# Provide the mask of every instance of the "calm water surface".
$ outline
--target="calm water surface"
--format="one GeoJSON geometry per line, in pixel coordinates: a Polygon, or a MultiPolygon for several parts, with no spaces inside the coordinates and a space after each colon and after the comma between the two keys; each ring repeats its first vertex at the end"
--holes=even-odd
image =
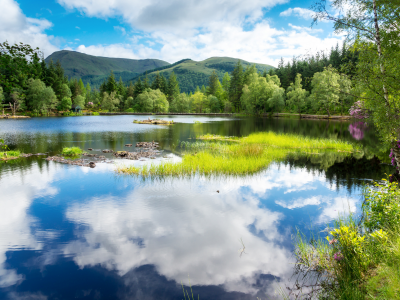
{"type": "MultiPolygon", "coordinates": [[[[156,161],[169,160],[179,161],[181,151],[178,144],[182,141],[192,141],[196,135],[207,133],[242,136],[259,131],[289,132],[316,137],[331,137],[359,143],[364,151],[355,158],[320,157],[310,158],[290,158],[286,162],[273,164],[264,171],[254,176],[149,180],[117,175],[114,171],[116,164],[133,162],[116,160],[111,163],[98,163],[96,168],[92,169],[44,161],[44,156],[36,156],[0,164],[0,299],[183,299],[181,283],[187,288],[190,279],[194,294],[202,299],[274,299],[278,287],[290,283],[293,259],[291,237],[296,227],[305,231],[311,224],[314,228],[322,228],[340,213],[359,212],[361,184],[372,179],[380,179],[392,169],[373,157],[379,149],[379,143],[372,129],[362,124],[344,122],[308,121],[291,119],[223,118],[174,116],[166,117],[180,123],[169,127],[133,124],[133,119],[144,119],[148,116],[90,116],[92,117],[38,118],[22,120],[0,120],[0,135],[12,149],[19,149],[26,153],[39,153],[58,154],[65,146],[77,146],[82,148],[125,150],[124,144],[156,140],[164,152],[156,161]],[[241,238],[245,245],[245,253],[240,258],[241,238]]],[[[144,164],[155,162],[147,159],[136,163],[144,164]]]]}

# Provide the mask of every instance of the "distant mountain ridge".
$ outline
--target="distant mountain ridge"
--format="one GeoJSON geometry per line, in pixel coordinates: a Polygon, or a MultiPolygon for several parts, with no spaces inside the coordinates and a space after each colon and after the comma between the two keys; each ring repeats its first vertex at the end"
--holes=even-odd
{"type": "Polygon", "coordinates": [[[226,57],[212,57],[202,61],[194,61],[190,59],[185,59],[173,64],[144,72],[133,77],[129,81],[136,81],[140,76],[143,80],[146,75],[149,81],[152,81],[158,72],[168,78],[172,70],[176,75],[182,92],[193,92],[197,86],[201,87],[203,85],[208,86],[209,78],[214,69],[216,71],[221,82],[225,72],[231,73],[239,60],[240,60],[244,68],[245,68],[254,64],[259,72],[269,71],[269,69],[274,69],[276,68],[270,65],[253,63],[234,58],[226,57]]]}
{"type": "Polygon", "coordinates": [[[104,79],[109,75],[111,70],[113,71],[117,80],[121,76],[124,81],[146,71],[170,65],[168,62],[156,59],[142,59],[138,60],[134,59],[118,58],[99,57],[73,51],[65,50],[61,50],[53,53],[45,59],[47,65],[52,59],[55,64],[59,60],[66,74],[70,78],[82,78],[85,84],[88,82],[95,86],[99,86],[104,79]]]}
{"type": "MultiPolygon", "coordinates": [[[[158,72],[168,78],[172,70],[176,74],[182,92],[193,92],[197,86],[208,85],[209,77],[214,69],[221,81],[225,72],[231,73],[239,59],[227,57],[212,57],[202,61],[196,61],[189,59],[183,59],[172,64],[158,59],[144,59],[140,60],[120,58],[111,58],[94,56],[73,51],[65,50],[61,50],[53,53],[45,59],[46,63],[59,61],[64,69],[66,75],[70,78],[81,78],[85,85],[88,81],[93,87],[99,87],[102,82],[107,79],[112,69],[118,82],[120,76],[125,83],[134,82],[140,77],[144,79],[146,75],[151,83],[158,72]]],[[[255,64],[259,72],[267,71],[275,67],[265,64],[258,64],[240,60],[244,68],[251,65],[255,64]]]]}

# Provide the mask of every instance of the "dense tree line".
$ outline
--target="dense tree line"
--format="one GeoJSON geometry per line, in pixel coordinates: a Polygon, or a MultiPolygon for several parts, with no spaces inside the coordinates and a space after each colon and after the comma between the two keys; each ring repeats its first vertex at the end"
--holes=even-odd
{"type": "Polygon", "coordinates": [[[192,76],[186,76],[189,71],[174,73],[157,72],[151,77],[139,77],[137,81],[126,86],[121,77],[117,81],[112,71],[106,80],[101,83],[99,89],[92,88],[89,83],[85,86],[81,78],[68,80],[59,62],[46,64],[42,58],[39,49],[33,49],[28,45],[19,44],[11,46],[6,42],[1,45],[0,67],[1,83],[0,98],[5,106],[10,108],[14,112],[27,110],[35,114],[45,115],[57,111],[67,112],[72,108],[113,111],[150,112],[244,112],[253,114],[284,111],[303,113],[345,113],[354,101],[350,92],[354,89],[348,75],[339,73],[329,62],[335,62],[335,66],[340,68],[343,57],[350,57],[349,50],[332,49],[329,59],[323,59],[314,64],[314,57],[307,62],[295,62],[296,68],[291,63],[274,71],[270,70],[267,75],[266,70],[261,74],[255,65],[244,67],[239,60],[231,73],[214,70],[210,76],[202,74],[201,87],[193,85],[194,93],[180,90],[180,84],[192,76]],[[287,87],[282,85],[282,78],[294,70],[298,70],[302,72],[297,73],[287,87]],[[313,72],[308,90],[304,83],[303,74],[308,77],[313,72]]]}

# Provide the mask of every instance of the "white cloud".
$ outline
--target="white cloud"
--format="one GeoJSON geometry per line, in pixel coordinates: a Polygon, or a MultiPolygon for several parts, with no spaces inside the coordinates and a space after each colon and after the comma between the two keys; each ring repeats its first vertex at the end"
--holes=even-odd
{"type": "Polygon", "coordinates": [[[75,224],[85,224],[87,228],[78,240],[71,242],[65,247],[64,254],[72,257],[81,268],[99,264],[106,268],[117,271],[121,276],[126,274],[132,269],[145,264],[151,264],[155,266],[159,274],[177,282],[186,282],[189,273],[192,285],[224,285],[228,291],[256,292],[254,285],[258,274],[272,274],[279,277],[285,277],[291,273],[291,252],[278,244],[283,238],[278,231],[277,227],[282,215],[259,206],[259,200],[253,197],[244,198],[236,192],[240,185],[235,184],[234,189],[227,192],[222,189],[218,181],[205,180],[195,184],[190,180],[182,180],[174,179],[173,182],[157,183],[157,188],[164,192],[154,194],[154,184],[149,184],[135,189],[124,199],[110,197],[93,199],[85,204],[74,204],[67,210],[66,217],[75,224]],[[247,254],[239,257],[238,251],[241,247],[240,238],[244,241],[247,254]],[[265,239],[253,234],[248,228],[253,225],[257,233],[265,239]],[[219,194],[214,191],[221,189],[219,194]],[[247,284],[237,284],[243,281],[247,284]]]}
{"type": "Polygon", "coordinates": [[[34,163],[29,170],[13,171],[15,176],[4,176],[0,182],[1,198],[0,223],[0,287],[5,287],[13,285],[23,280],[23,276],[17,273],[15,269],[10,269],[6,267],[6,252],[11,250],[26,249],[40,250],[42,246],[41,240],[52,238],[58,234],[56,233],[44,234],[43,231],[38,231],[36,236],[32,234],[31,228],[36,222],[35,218],[29,215],[28,211],[34,198],[48,196],[57,194],[58,192],[51,184],[55,177],[56,172],[59,179],[62,175],[57,168],[53,168],[48,172],[42,172],[38,165],[34,163]]]}
{"type": "Polygon", "coordinates": [[[236,23],[241,22],[245,17],[250,23],[260,19],[263,14],[263,9],[267,9],[279,4],[287,3],[289,0],[250,0],[246,1],[236,0],[222,0],[218,1],[210,0],[199,1],[193,0],[174,0],[168,1],[150,0],[146,1],[136,0],[129,1],[125,0],[99,0],[95,1],[89,0],[57,0],[60,4],[69,9],[77,9],[87,15],[96,17],[105,18],[120,16],[133,27],[141,30],[150,31],[166,30],[176,32],[186,32],[187,28],[191,29],[193,28],[206,27],[211,23],[217,21],[226,21],[230,23],[236,23]]]}
{"type": "Polygon", "coordinates": [[[34,48],[38,47],[43,51],[46,56],[59,49],[54,45],[56,41],[53,36],[49,36],[44,33],[46,29],[52,28],[52,23],[47,20],[43,19],[28,18],[23,13],[16,1],[10,0],[0,0],[0,41],[7,41],[11,44],[22,42],[30,45],[34,48]]]}
{"type": "Polygon", "coordinates": [[[307,20],[311,20],[313,17],[315,13],[311,10],[303,8],[297,7],[295,8],[289,8],[286,10],[280,13],[280,16],[287,17],[292,16],[296,16],[307,20]]]}
{"type": "Polygon", "coordinates": [[[122,35],[126,35],[126,31],[125,28],[124,28],[120,26],[114,26],[114,30],[119,31],[120,31],[122,35]]]}
{"type": "Polygon", "coordinates": [[[289,60],[294,56],[304,55],[322,49],[328,49],[341,41],[343,37],[330,37],[322,38],[315,35],[319,30],[295,26],[288,30],[279,30],[270,26],[267,21],[260,21],[250,30],[244,30],[243,25],[233,25],[226,22],[218,22],[210,24],[207,30],[194,32],[191,36],[182,37],[178,34],[165,31],[155,31],[144,36],[145,42],[138,36],[133,36],[132,43],[105,45],[81,45],[75,50],[88,54],[115,57],[121,57],[137,59],[156,58],[172,62],[185,58],[191,58],[195,60],[202,60],[215,56],[225,56],[243,59],[250,62],[270,64],[276,66],[281,56],[289,60]],[[161,49],[153,49],[148,42],[149,38],[154,43],[161,45],[161,49]]]}

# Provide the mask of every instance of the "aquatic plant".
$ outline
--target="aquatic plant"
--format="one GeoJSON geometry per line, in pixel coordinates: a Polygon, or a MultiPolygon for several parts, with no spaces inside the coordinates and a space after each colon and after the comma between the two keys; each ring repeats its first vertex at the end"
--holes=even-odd
{"type": "Polygon", "coordinates": [[[400,258],[400,191],[397,184],[384,182],[385,183],[376,183],[365,190],[365,198],[362,208],[361,218],[357,219],[352,215],[347,218],[340,218],[335,221],[332,228],[326,228],[327,235],[325,239],[318,234],[313,234],[309,237],[298,231],[295,241],[296,248],[295,253],[297,260],[295,267],[296,273],[299,277],[293,288],[288,289],[292,295],[300,295],[314,299],[397,299],[400,291],[400,272],[399,268],[400,258]]]}
{"type": "Polygon", "coordinates": [[[118,166],[116,170],[118,173],[147,176],[191,176],[195,174],[206,175],[245,175],[254,173],[263,170],[274,161],[280,161],[287,157],[288,153],[296,153],[305,155],[310,154],[315,154],[321,151],[341,151],[345,156],[356,150],[353,145],[346,142],[329,139],[314,139],[301,136],[285,134],[278,134],[271,132],[263,132],[249,135],[248,137],[236,138],[238,137],[225,137],[213,135],[206,135],[197,137],[204,142],[197,141],[193,143],[182,142],[181,147],[186,150],[180,163],[164,162],[160,164],[145,165],[141,167],[131,166],[118,166]]]}
{"type": "Polygon", "coordinates": [[[62,155],[65,156],[72,157],[77,156],[83,153],[83,150],[78,147],[64,147],[62,151],[62,155]]]}

